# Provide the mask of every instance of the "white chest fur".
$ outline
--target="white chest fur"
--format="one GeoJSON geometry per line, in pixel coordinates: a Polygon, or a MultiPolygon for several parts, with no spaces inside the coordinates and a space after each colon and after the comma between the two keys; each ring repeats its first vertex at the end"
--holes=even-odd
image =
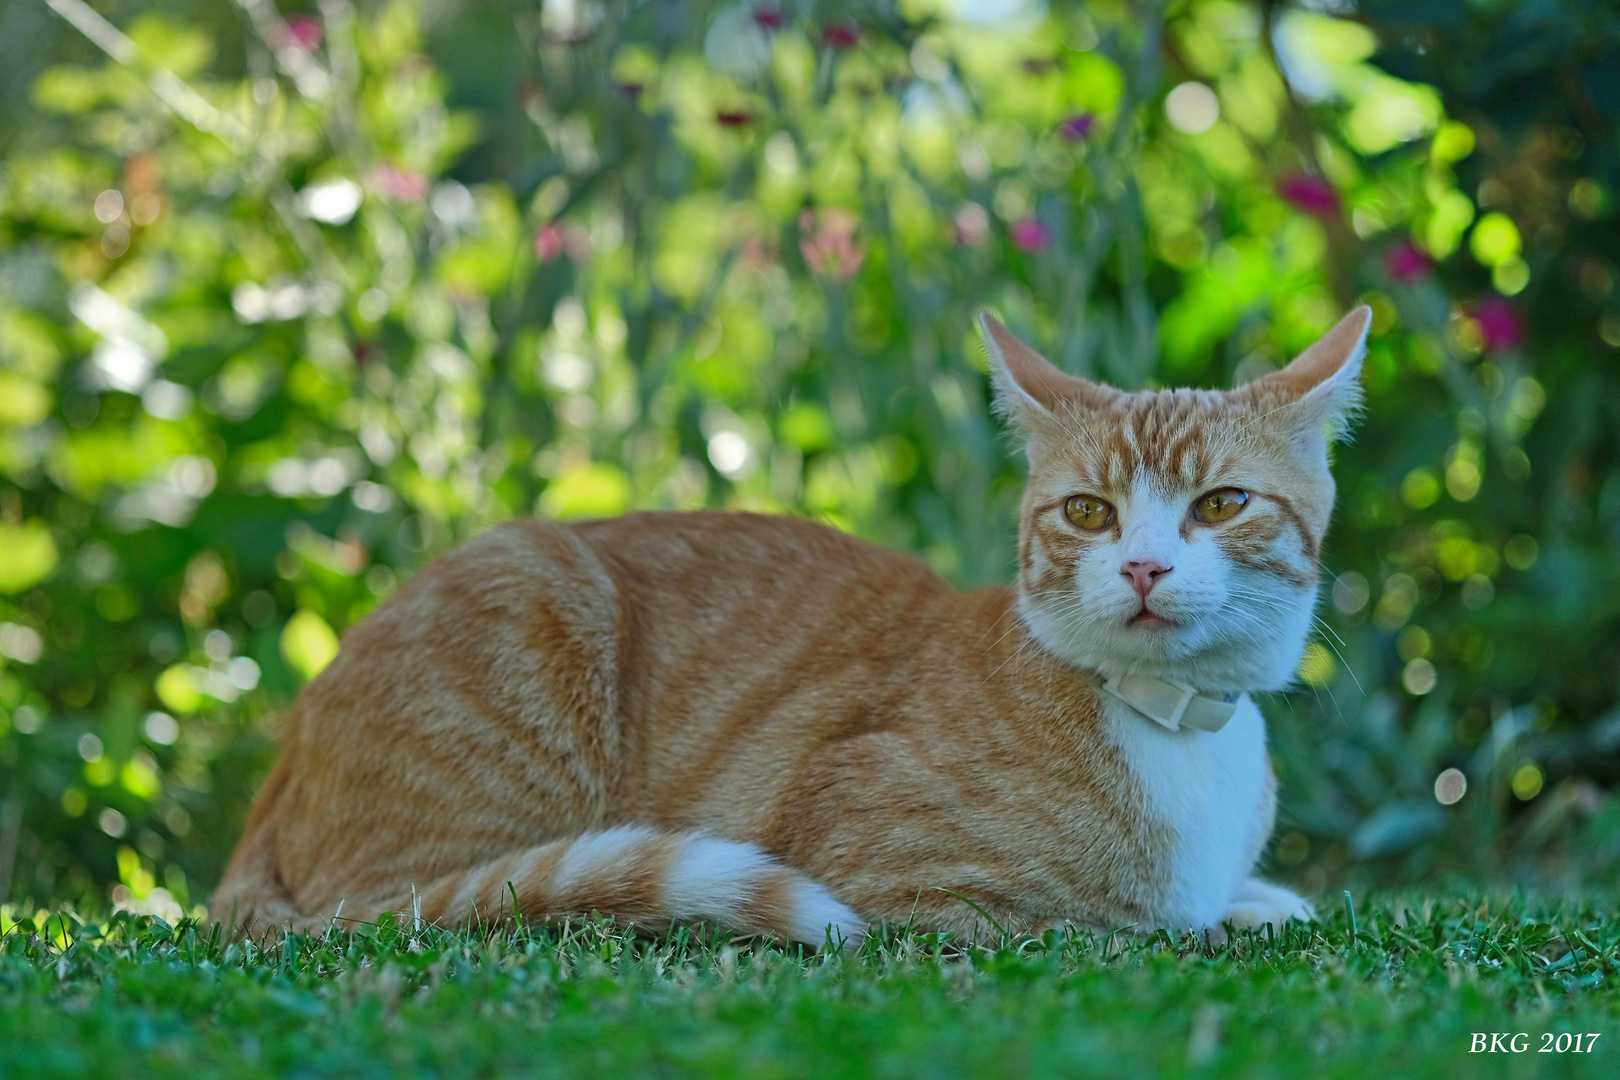
{"type": "Polygon", "coordinates": [[[1230,720],[1218,733],[1194,730],[1168,731],[1113,699],[1104,699],[1107,730],[1142,786],[1153,812],[1172,834],[1172,850],[1166,853],[1169,881],[1158,916],[1165,927],[1205,928],[1215,925],[1231,901],[1238,884],[1252,868],[1245,864],[1257,827],[1265,781],[1265,727],[1257,706],[1244,694],[1230,720]]]}

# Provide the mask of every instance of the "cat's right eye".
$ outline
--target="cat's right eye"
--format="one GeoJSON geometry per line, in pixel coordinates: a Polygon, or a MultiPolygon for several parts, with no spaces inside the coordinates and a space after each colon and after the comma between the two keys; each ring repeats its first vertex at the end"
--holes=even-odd
{"type": "Polygon", "coordinates": [[[1224,488],[1205,495],[1194,504],[1192,512],[1195,519],[1206,524],[1215,524],[1231,519],[1245,507],[1250,498],[1248,492],[1235,488],[1224,488]]]}
{"type": "Polygon", "coordinates": [[[1064,512],[1069,521],[1080,529],[1091,531],[1096,531],[1110,526],[1115,521],[1115,510],[1111,504],[1094,496],[1086,495],[1073,495],[1064,502],[1064,512]]]}

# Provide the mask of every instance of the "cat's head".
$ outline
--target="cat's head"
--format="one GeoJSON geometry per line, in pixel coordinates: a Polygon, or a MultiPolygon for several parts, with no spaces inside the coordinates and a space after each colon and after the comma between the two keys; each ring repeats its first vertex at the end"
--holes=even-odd
{"type": "Polygon", "coordinates": [[[1062,373],[987,314],[981,317],[1001,408],[1025,437],[1031,470],[1020,521],[1019,586],[1021,612],[1030,630],[1052,653],[1077,665],[1112,676],[1136,673],[1177,680],[1211,692],[1280,689],[1291,682],[1304,648],[1318,591],[1320,546],[1330,518],[1335,489],[1327,456],[1327,441],[1342,432],[1360,403],[1359,373],[1372,312],[1360,306],[1286,367],[1233,390],[1121,391],[1062,373]]]}

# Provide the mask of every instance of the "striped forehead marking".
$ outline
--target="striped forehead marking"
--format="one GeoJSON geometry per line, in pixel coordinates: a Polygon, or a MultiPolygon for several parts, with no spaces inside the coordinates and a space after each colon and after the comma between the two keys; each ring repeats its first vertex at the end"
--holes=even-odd
{"type": "Polygon", "coordinates": [[[1178,390],[1141,393],[1125,397],[1109,409],[1070,410],[1064,426],[1072,436],[1066,449],[1069,460],[1083,479],[1117,493],[1144,480],[1164,493],[1202,485],[1231,460],[1238,441],[1236,427],[1247,411],[1213,392],[1178,390]]]}

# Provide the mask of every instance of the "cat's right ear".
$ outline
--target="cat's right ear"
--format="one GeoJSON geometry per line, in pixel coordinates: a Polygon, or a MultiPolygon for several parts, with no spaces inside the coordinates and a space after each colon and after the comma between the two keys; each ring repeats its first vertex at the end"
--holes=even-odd
{"type": "Polygon", "coordinates": [[[995,389],[997,409],[1013,421],[1033,444],[1043,443],[1062,432],[1078,411],[1097,405],[1110,392],[1105,388],[1063,372],[1023,342],[990,313],[981,311],[979,321],[989,359],[995,389]]]}

